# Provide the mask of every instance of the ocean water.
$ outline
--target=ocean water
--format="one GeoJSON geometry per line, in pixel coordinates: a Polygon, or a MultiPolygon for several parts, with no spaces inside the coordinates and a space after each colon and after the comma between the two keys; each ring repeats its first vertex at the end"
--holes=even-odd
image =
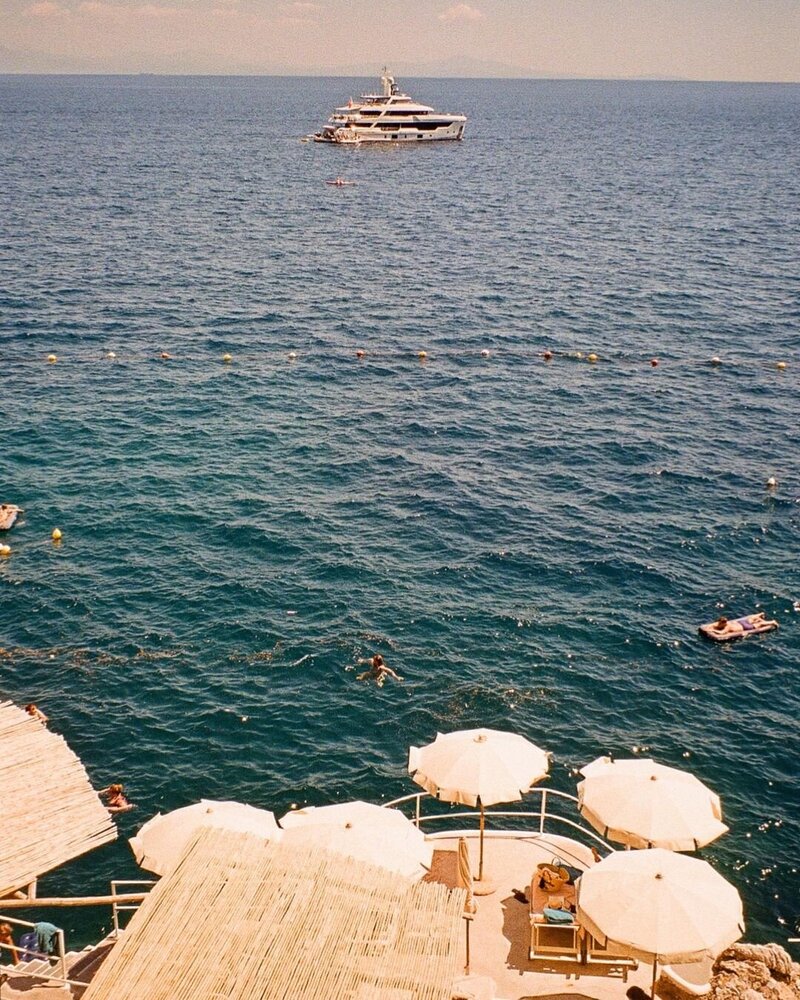
{"type": "MultiPolygon", "coordinates": [[[[0,499],[26,508],[0,564],[0,694],[19,703],[36,700],[82,759],[97,787],[122,779],[138,808],[118,820],[123,839],[42,880],[41,892],[105,891],[109,878],[138,874],[125,841],[149,815],[205,797],[239,799],[283,813],[292,804],[389,798],[415,790],[405,772],[407,748],[451,729],[482,725],[519,731],[555,754],[551,787],[574,791],[574,769],[606,751],[687,767],[720,792],[731,833],[702,853],[743,891],[750,940],[782,940],[800,928],[800,716],[798,612],[800,277],[800,87],[593,82],[401,80],[419,100],[470,116],[465,141],[414,148],[338,149],[297,141],[373,81],[332,79],[142,78],[0,77],[0,499]],[[698,639],[697,623],[756,609],[779,619],[779,632],[719,648],[698,639]],[[355,662],[379,651],[407,680],[379,688],[355,681],[355,662]],[[339,174],[358,183],[338,190],[323,182],[339,174]]],[[[109,915],[91,911],[63,916],[72,941],[92,937],[109,915]]]]}

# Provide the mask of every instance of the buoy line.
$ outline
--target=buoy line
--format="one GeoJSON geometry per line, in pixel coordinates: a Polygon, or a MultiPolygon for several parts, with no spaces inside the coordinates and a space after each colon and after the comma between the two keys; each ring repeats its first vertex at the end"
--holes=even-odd
{"type": "Polygon", "coordinates": [[[221,354],[174,353],[163,350],[146,353],[121,354],[112,350],[81,352],[68,355],[44,354],[5,357],[5,365],[56,365],[62,369],[72,364],[103,366],[115,361],[115,367],[145,363],[196,364],[243,368],[247,365],[266,362],[281,363],[320,359],[327,361],[339,359],[384,361],[388,360],[449,361],[464,359],[503,361],[574,361],[594,366],[659,367],[669,370],[691,367],[704,367],[714,369],[736,369],[742,366],[785,372],[790,368],[790,361],[765,358],[758,359],[714,356],[703,358],[667,358],[650,354],[632,355],[617,353],[600,354],[596,352],[571,349],[501,347],[476,347],[469,350],[446,348],[428,350],[421,348],[379,348],[357,347],[334,349],[296,349],[263,354],[250,351],[234,354],[227,351],[221,354]]]}

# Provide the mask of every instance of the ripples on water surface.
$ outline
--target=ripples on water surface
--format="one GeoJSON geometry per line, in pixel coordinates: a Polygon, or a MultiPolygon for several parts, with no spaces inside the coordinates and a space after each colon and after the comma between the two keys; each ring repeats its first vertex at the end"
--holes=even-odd
{"type": "MultiPolygon", "coordinates": [[[[1,569],[2,696],[38,701],[80,755],[97,786],[122,777],[140,807],[119,821],[126,836],[153,812],[203,797],[239,798],[283,812],[290,804],[407,793],[406,747],[448,729],[482,725],[518,730],[556,753],[552,786],[573,790],[571,769],[608,750],[688,767],[720,791],[733,832],[705,853],[745,891],[751,938],[782,937],[798,925],[798,597],[798,454],[800,119],[798,87],[497,81],[408,81],[412,95],[470,117],[467,142],[410,149],[334,149],[296,141],[367,82],[323,79],[0,78],[2,420],[1,497],[27,508],[1,569]],[[760,607],[781,621],[779,633],[718,649],[700,642],[694,628],[723,609],[738,615],[760,607]],[[379,650],[408,680],[379,690],[354,682],[354,660],[379,650]],[[539,356],[544,350],[598,352],[599,363],[539,356]],[[359,186],[332,190],[323,181],[340,173],[359,186]],[[60,548],[48,541],[53,525],[65,531],[60,548]]],[[[121,842],[44,881],[68,892],[137,871],[121,842]]],[[[95,930],[86,916],[71,918],[79,935],[95,930]]]]}

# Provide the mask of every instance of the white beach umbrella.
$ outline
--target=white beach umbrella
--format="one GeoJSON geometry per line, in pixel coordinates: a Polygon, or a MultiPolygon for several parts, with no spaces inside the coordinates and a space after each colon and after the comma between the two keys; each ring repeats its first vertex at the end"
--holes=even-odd
{"type": "Polygon", "coordinates": [[[615,949],[652,963],[654,986],[658,963],[689,963],[716,957],[745,932],[742,905],[738,891],[706,862],[659,848],[650,850],[614,852],[582,874],[578,882],[577,915],[579,924],[600,941],[610,941],[615,949]]]}
{"type": "Polygon", "coordinates": [[[375,865],[413,879],[422,877],[431,866],[433,848],[413,822],[397,810],[361,801],[354,801],[319,807],[309,807],[292,811],[280,818],[283,829],[282,843],[318,847],[375,865]]]}
{"type": "Polygon", "coordinates": [[[180,858],[184,848],[198,828],[206,826],[218,827],[238,832],[254,833],[269,841],[281,838],[281,832],[272,812],[236,802],[227,801],[202,800],[197,803],[162,814],[158,814],[145,823],[136,835],[129,841],[138,865],[161,876],[171,870],[180,858]]]}
{"type": "Polygon", "coordinates": [[[613,841],[637,848],[660,847],[676,851],[693,851],[710,843],[729,829],[723,822],[719,797],[694,776],[686,772],[659,764],[650,759],[612,760],[606,757],[597,759],[583,769],[584,780],[578,784],[579,811],[603,836],[613,841]]]}
{"type": "MultiPolygon", "coordinates": [[[[549,755],[518,734],[481,728],[436,735],[435,741],[421,748],[411,747],[409,751],[409,769],[414,781],[441,800],[480,807],[480,857],[477,883],[483,881],[484,830],[485,824],[484,807],[501,802],[519,801],[532,785],[547,774],[549,767],[549,755]]],[[[481,895],[481,886],[475,885],[475,892],[481,895]]]]}

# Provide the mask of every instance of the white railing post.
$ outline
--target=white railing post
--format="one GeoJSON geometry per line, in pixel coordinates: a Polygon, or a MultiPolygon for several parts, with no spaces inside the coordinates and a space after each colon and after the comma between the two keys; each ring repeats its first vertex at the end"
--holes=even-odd
{"type": "Polygon", "coordinates": [[[61,972],[61,976],[63,980],[67,980],[67,972],[65,946],[65,938],[63,929],[58,929],[57,934],[58,948],[60,960],[61,972]]]}
{"type": "MultiPolygon", "coordinates": [[[[119,919],[116,901],[112,902],[112,920],[115,938],[119,938],[119,919]]],[[[113,880],[111,883],[111,896],[117,896],[116,888],[116,884],[113,880]]]]}
{"type": "Polygon", "coordinates": [[[420,827],[421,817],[421,798],[422,798],[421,794],[416,796],[416,825],[418,829],[420,827]]]}
{"type": "Polygon", "coordinates": [[[540,817],[539,832],[544,834],[547,796],[547,789],[541,789],[541,796],[540,817]]]}

